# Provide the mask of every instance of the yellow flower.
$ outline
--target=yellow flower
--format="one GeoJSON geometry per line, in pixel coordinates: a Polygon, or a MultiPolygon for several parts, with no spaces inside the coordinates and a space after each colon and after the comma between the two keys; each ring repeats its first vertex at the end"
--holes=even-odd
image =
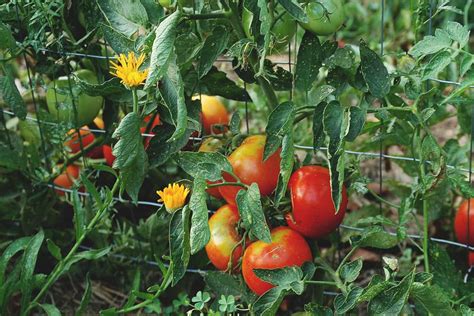
{"type": "Polygon", "coordinates": [[[183,207],[185,203],[187,195],[190,193],[189,189],[182,185],[175,183],[169,185],[161,191],[156,192],[160,198],[157,202],[163,202],[168,212],[171,213],[175,212],[178,209],[183,207]]]}
{"type": "Polygon", "coordinates": [[[112,69],[116,70],[110,74],[117,77],[121,79],[121,83],[130,88],[136,87],[142,84],[147,77],[148,73],[148,69],[141,71],[139,69],[145,59],[145,55],[141,53],[137,60],[134,52],[130,52],[127,57],[123,54],[121,54],[117,57],[118,63],[111,61],[112,69]]]}

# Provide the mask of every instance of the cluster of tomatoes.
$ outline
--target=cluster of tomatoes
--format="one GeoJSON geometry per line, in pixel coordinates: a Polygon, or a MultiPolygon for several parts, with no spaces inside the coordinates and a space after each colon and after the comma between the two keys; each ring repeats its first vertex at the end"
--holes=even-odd
{"type": "MultiPolygon", "coordinates": [[[[288,226],[280,226],[271,230],[271,244],[260,241],[252,242],[243,236],[239,227],[240,217],[236,202],[237,193],[244,188],[238,186],[226,185],[219,186],[217,192],[213,189],[210,194],[216,197],[220,197],[228,203],[218,209],[209,220],[211,236],[206,248],[207,254],[212,264],[219,270],[239,271],[239,265],[241,261],[241,270],[245,281],[251,290],[260,295],[270,289],[272,285],[255,276],[254,269],[273,269],[296,265],[300,266],[307,261],[312,261],[312,254],[309,246],[305,238],[321,238],[334,231],[342,222],[347,204],[347,193],[344,187],[340,209],[336,213],[331,197],[330,178],[329,169],[319,166],[304,166],[295,171],[291,176],[288,186],[290,193],[292,209],[285,217],[288,226]]],[[[266,137],[262,135],[255,135],[247,137],[227,158],[233,168],[234,176],[224,173],[223,177],[226,182],[235,182],[234,174],[244,184],[249,185],[256,182],[260,190],[261,196],[269,196],[276,188],[280,171],[280,149],[271,155],[267,160],[263,161],[263,155],[266,137]]]]}

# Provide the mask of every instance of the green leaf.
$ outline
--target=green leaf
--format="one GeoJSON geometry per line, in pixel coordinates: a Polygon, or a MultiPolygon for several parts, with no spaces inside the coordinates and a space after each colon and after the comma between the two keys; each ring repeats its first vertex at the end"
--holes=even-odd
{"type": "Polygon", "coordinates": [[[363,289],[359,287],[354,287],[346,294],[341,293],[335,297],[334,301],[334,305],[336,314],[345,314],[349,311],[354,308],[357,303],[358,300],[363,291],[363,289]]]}
{"type": "Polygon", "coordinates": [[[340,67],[344,69],[348,69],[352,68],[355,62],[355,56],[354,51],[348,46],[346,46],[342,48],[339,48],[330,56],[326,59],[325,59],[323,63],[327,68],[332,69],[336,67],[340,67]]]}
{"type": "Polygon", "coordinates": [[[294,132],[290,129],[287,134],[283,137],[282,144],[282,149],[280,155],[281,159],[280,164],[280,173],[278,179],[277,187],[275,191],[275,203],[277,207],[281,201],[284,197],[287,189],[288,182],[291,176],[293,170],[294,162],[294,154],[295,150],[294,143],[294,132]]]}
{"type": "Polygon", "coordinates": [[[461,287],[463,280],[461,272],[456,267],[453,261],[450,257],[446,250],[439,246],[434,243],[430,243],[429,253],[431,272],[433,275],[433,279],[432,284],[440,287],[449,297],[454,298],[459,296],[461,287]]]}
{"type": "Polygon", "coordinates": [[[85,314],[87,307],[89,304],[92,293],[92,288],[90,280],[89,273],[87,273],[86,277],[84,294],[83,295],[79,306],[75,313],[75,316],[80,316],[85,314]]]}
{"type": "Polygon", "coordinates": [[[195,81],[198,81],[198,86],[197,90],[204,94],[221,96],[227,99],[239,101],[251,101],[250,97],[246,90],[238,86],[234,81],[230,80],[224,72],[220,71],[214,66],[212,66],[206,75],[200,80],[196,80],[192,82],[194,89],[195,81]]]}
{"type": "Polygon", "coordinates": [[[474,56],[470,55],[465,55],[461,62],[460,69],[460,76],[464,76],[471,68],[474,63],[474,56]]]}
{"type": "Polygon", "coordinates": [[[321,102],[316,105],[313,115],[313,148],[316,149],[322,146],[324,142],[325,138],[324,130],[323,125],[324,117],[324,113],[327,106],[327,102],[321,102]]]}
{"type": "Polygon", "coordinates": [[[260,34],[265,36],[266,35],[270,33],[271,29],[271,20],[269,11],[267,5],[267,1],[265,0],[257,0],[257,5],[260,10],[259,11],[260,29],[260,34]]]}
{"type": "Polygon", "coordinates": [[[86,214],[80,197],[77,190],[73,190],[72,197],[72,203],[74,211],[74,217],[73,219],[75,231],[75,241],[79,240],[84,233],[86,226],[86,214]]]}
{"type": "Polygon", "coordinates": [[[3,99],[6,105],[12,109],[16,116],[22,120],[26,118],[27,111],[26,110],[26,105],[15,84],[13,77],[8,76],[0,76],[0,95],[3,99]]]}
{"type": "Polygon", "coordinates": [[[351,107],[350,108],[350,123],[348,132],[345,138],[345,140],[349,141],[350,142],[354,141],[358,135],[362,132],[365,123],[366,117],[366,110],[359,107],[353,106],[351,107]]]}
{"type": "Polygon", "coordinates": [[[437,78],[437,75],[447,67],[451,62],[451,58],[452,54],[450,52],[446,51],[441,51],[434,56],[425,66],[423,70],[422,80],[425,80],[433,78],[437,78]]]}
{"type": "Polygon", "coordinates": [[[186,133],[187,123],[187,110],[184,95],[184,84],[178,67],[176,64],[176,57],[173,52],[167,74],[165,75],[159,88],[161,96],[162,96],[171,114],[172,122],[176,127],[176,129],[167,142],[173,142],[181,138],[186,133]]]}
{"type": "Polygon", "coordinates": [[[361,67],[361,71],[365,81],[371,94],[377,98],[382,98],[389,93],[390,89],[390,77],[386,68],[383,63],[382,59],[374,51],[370,49],[364,41],[361,41],[360,45],[361,67]]]}
{"type": "Polygon", "coordinates": [[[271,236],[269,228],[266,222],[261,203],[259,189],[257,183],[252,183],[248,189],[249,190],[240,190],[237,195],[236,200],[240,215],[243,223],[243,227],[253,236],[267,243],[271,243],[271,236]]]}
{"type": "Polygon", "coordinates": [[[79,88],[80,91],[90,96],[105,96],[122,93],[126,90],[120,82],[120,79],[116,78],[113,78],[99,84],[92,84],[84,80],[83,80],[76,76],[72,77],[79,88]]]}
{"type": "Polygon", "coordinates": [[[169,242],[172,273],[172,286],[176,285],[179,280],[185,275],[190,257],[190,236],[189,231],[190,221],[189,216],[190,211],[187,205],[184,208],[177,211],[172,215],[169,228],[169,242]]]}
{"type": "MultiPolygon", "coordinates": [[[[135,293],[139,292],[140,287],[141,283],[141,274],[140,267],[136,267],[135,273],[131,287],[129,292],[129,296],[126,303],[123,307],[125,309],[130,307],[134,305],[136,301],[138,295],[135,293]]],[[[164,271],[161,272],[165,273],[164,271]]]]}
{"type": "Polygon", "coordinates": [[[308,18],[305,12],[300,5],[297,0],[278,0],[278,1],[283,8],[296,20],[303,23],[307,23],[308,22],[308,18]]]}
{"type": "Polygon", "coordinates": [[[234,135],[240,134],[241,117],[238,111],[237,111],[233,113],[230,122],[230,130],[233,136],[234,135]]]}
{"type": "Polygon", "coordinates": [[[189,63],[191,63],[196,60],[199,53],[202,48],[203,44],[199,38],[196,34],[191,32],[191,33],[180,34],[177,38],[175,42],[175,49],[177,57],[177,63],[180,67],[189,63]]]}
{"type": "Polygon", "coordinates": [[[154,0],[140,0],[141,3],[144,7],[146,11],[148,16],[148,20],[149,20],[151,24],[157,25],[159,23],[161,19],[164,15],[164,11],[162,7],[154,0]]]}
{"type": "Polygon", "coordinates": [[[115,30],[129,37],[131,37],[134,33],[138,31],[141,26],[145,26],[148,21],[147,12],[139,0],[101,0],[96,2],[106,19],[115,30]]]}
{"type": "Polygon", "coordinates": [[[386,281],[380,276],[378,275],[374,275],[362,294],[358,299],[358,302],[369,301],[371,301],[373,298],[394,285],[392,282],[386,281]]]}
{"type": "Polygon", "coordinates": [[[262,316],[271,316],[276,315],[279,307],[283,299],[289,292],[288,290],[283,290],[279,287],[274,287],[265,293],[256,300],[252,308],[255,315],[262,316]]]}
{"type": "Polygon", "coordinates": [[[424,37],[422,40],[417,43],[410,49],[409,53],[416,58],[420,58],[430,54],[434,54],[442,50],[450,47],[452,43],[451,39],[446,36],[442,36],[438,34],[440,36],[433,36],[429,35],[424,37]]]}
{"type": "Polygon", "coordinates": [[[175,141],[169,143],[168,141],[175,130],[175,126],[164,123],[158,126],[154,130],[156,135],[151,139],[149,147],[147,151],[151,167],[156,167],[160,166],[166,162],[171,156],[177,152],[187,144],[190,136],[193,130],[187,129],[184,135],[179,138],[175,141]]]}
{"type": "Polygon", "coordinates": [[[218,57],[220,56],[226,47],[228,42],[230,33],[223,26],[218,26],[213,29],[212,34],[205,39],[203,47],[200,53],[198,68],[198,72],[199,78],[204,77],[209,71],[218,57]]]}
{"type": "Polygon", "coordinates": [[[464,26],[460,24],[457,22],[452,21],[448,21],[445,28],[444,29],[450,38],[454,41],[458,42],[460,45],[459,47],[460,49],[467,45],[469,40],[470,33],[469,28],[468,26],[464,26]]]}
{"type": "Polygon", "coordinates": [[[338,101],[332,101],[324,108],[324,115],[323,122],[324,130],[326,134],[329,138],[329,142],[328,151],[330,155],[334,155],[341,149],[342,143],[343,138],[347,132],[347,121],[346,114],[344,109],[338,101]]]}
{"type": "Polygon", "coordinates": [[[278,269],[255,269],[253,270],[257,277],[267,282],[286,290],[293,290],[296,294],[301,295],[304,289],[303,273],[300,267],[296,266],[291,266],[278,269]]]}
{"type": "Polygon", "coordinates": [[[426,313],[437,315],[455,315],[454,311],[451,307],[449,298],[439,287],[435,285],[433,286],[425,285],[418,283],[414,283],[410,296],[414,300],[415,306],[417,310],[419,309],[426,313]]]}
{"type": "Polygon", "coordinates": [[[240,277],[223,272],[217,271],[209,271],[204,275],[204,279],[208,287],[216,294],[221,294],[226,296],[231,295],[238,297],[243,295],[245,300],[249,300],[251,298],[252,294],[248,292],[244,283],[240,277]]]}
{"type": "Polygon", "coordinates": [[[339,153],[334,155],[329,158],[330,183],[332,200],[337,214],[339,212],[342,199],[342,192],[344,184],[344,169],[345,163],[344,158],[346,152],[342,151],[339,153]]]}
{"type": "Polygon", "coordinates": [[[38,304],[38,306],[42,308],[46,313],[49,316],[60,316],[61,314],[59,310],[56,306],[49,304],[38,304]]]}
{"type": "Polygon", "coordinates": [[[30,241],[31,237],[22,237],[20,238],[15,240],[11,242],[5,250],[0,258],[0,288],[3,286],[5,278],[5,273],[9,262],[18,252],[22,251],[26,248],[30,241]]]}
{"type": "Polygon", "coordinates": [[[117,31],[113,28],[105,24],[100,26],[104,35],[104,38],[116,54],[124,54],[128,55],[128,53],[134,51],[135,42],[128,37],[117,31]]]}
{"type": "Polygon", "coordinates": [[[156,36],[153,44],[148,75],[144,88],[147,89],[156,84],[158,80],[160,80],[167,71],[169,61],[173,51],[174,44],[176,37],[176,27],[181,17],[179,9],[160,23],[155,32],[156,36]]]}
{"type": "Polygon", "coordinates": [[[297,56],[297,63],[295,73],[295,87],[304,91],[309,91],[313,83],[316,79],[319,73],[319,70],[322,65],[322,50],[320,42],[317,36],[307,30],[304,34],[297,56]]]}
{"type": "Polygon", "coordinates": [[[366,230],[359,236],[352,238],[352,242],[354,246],[363,247],[370,247],[382,249],[388,249],[393,247],[397,245],[398,241],[397,237],[392,235],[387,232],[380,226],[373,226],[366,230]]]}
{"type": "Polygon", "coordinates": [[[343,265],[340,270],[340,275],[341,279],[345,282],[350,283],[355,281],[359,275],[363,266],[363,262],[361,258],[359,258],[359,259],[343,265]]]}
{"type": "Polygon", "coordinates": [[[24,313],[30,302],[32,289],[32,285],[33,275],[36,264],[39,251],[44,239],[44,234],[41,229],[36,235],[31,238],[23,254],[21,262],[21,271],[20,284],[22,295],[21,302],[21,306],[22,314],[24,313]]]}
{"type": "Polygon", "coordinates": [[[16,42],[10,30],[7,25],[0,21],[0,38],[2,39],[0,42],[0,49],[10,49],[15,48],[16,44],[16,42]]]}
{"type": "Polygon", "coordinates": [[[189,205],[192,212],[191,223],[190,236],[190,240],[191,254],[196,254],[199,250],[203,249],[208,242],[210,238],[210,231],[208,221],[208,210],[206,202],[206,181],[202,178],[194,178],[194,183],[189,205]]]}
{"type": "Polygon", "coordinates": [[[222,172],[225,171],[229,173],[233,173],[232,167],[225,156],[217,152],[187,152],[184,151],[177,153],[175,157],[177,162],[183,170],[195,178],[200,178],[212,181],[216,181],[222,179],[222,172]]]}
{"type": "Polygon", "coordinates": [[[123,118],[118,127],[113,134],[113,137],[119,139],[113,148],[113,154],[116,158],[113,167],[120,170],[120,176],[122,179],[122,185],[135,203],[138,199],[138,194],[144,179],[147,168],[147,157],[142,142],[141,132],[140,131],[141,119],[137,113],[130,112],[123,118]]]}
{"type": "Polygon", "coordinates": [[[414,274],[415,273],[411,272],[398,284],[383,292],[373,298],[369,303],[368,310],[370,314],[379,315],[396,315],[400,314],[403,308],[407,302],[414,279],[414,274]]]}
{"type": "Polygon", "coordinates": [[[54,258],[59,261],[63,259],[62,258],[61,250],[51,239],[47,239],[47,247],[49,251],[54,258]]]}
{"type": "Polygon", "coordinates": [[[295,108],[293,102],[283,102],[276,107],[270,114],[266,128],[267,140],[265,144],[263,159],[265,161],[273,154],[277,151],[281,144],[281,139],[284,135],[289,133],[292,129],[295,115],[295,108]]]}

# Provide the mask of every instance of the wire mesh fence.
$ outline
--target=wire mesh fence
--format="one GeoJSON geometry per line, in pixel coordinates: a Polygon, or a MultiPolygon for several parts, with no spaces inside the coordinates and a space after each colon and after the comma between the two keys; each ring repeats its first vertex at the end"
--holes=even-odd
{"type": "MultiPolygon", "coordinates": [[[[105,56],[75,52],[57,51],[42,47],[39,51],[44,56],[58,57],[61,61],[66,74],[69,92],[71,96],[76,130],[87,130],[94,133],[106,134],[108,131],[104,129],[84,128],[78,124],[77,109],[72,91],[72,70],[67,57],[91,58],[108,61],[115,58],[114,56],[105,56]]],[[[36,93],[31,67],[25,51],[23,54],[23,61],[26,66],[28,82],[31,89],[33,110],[37,117],[27,116],[26,120],[37,122],[41,141],[41,149],[46,169],[50,171],[52,167],[47,148],[48,142],[43,133],[45,125],[56,125],[57,123],[42,120],[36,93]]],[[[383,163],[385,159],[422,163],[419,158],[385,154],[385,144],[380,139],[379,152],[370,152],[346,150],[347,154],[366,157],[373,159],[378,159],[379,188],[382,192],[384,180],[383,163]]],[[[383,57],[385,50],[385,28],[385,11],[391,9],[386,6],[385,0],[380,0],[380,53],[383,57]]],[[[472,143],[474,131],[474,116],[471,128],[470,142],[469,169],[447,164],[447,167],[468,173],[469,184],[472,179],[472,143]]],[[[461,247],[470,250],[474,250],[474,246],[439,238],[430,238],[430,241],[456,247],[461,247]]],[[[294,49],[290,42],[287,62],[276,61],[275,64],[287,65],[290,72],[296,63],[294,49]]],[[[429,78],[433,82],[449,85],[460,86],[462,82],[433,78],[429,78]]],[[[157,202],[139,200],[134,204],[159,208],[163,205],[157,202]]],[[[428,34],[432,34],[432,16],[434,3],[430,0],[430,13],[428,25],[428,34]]],[[[249,131],[249,115],[248,104],[246,100],[245,105],[245,119],[247,134],[249,131]]],[[[6,109],[2,109],[1,119],[6,130],[4,115],[16,116],[14,112],[6,109]]],[[[121,259],[137,261],[143,261],[139,258],[128,257],[120,254],[111,254],[111,256],[121,259]]],[[[43,183],[52,189],[72,193],[70,189],[58,187],[52,183],[43,183]]],[[[362,231],[365,229],[341,224],[341,229],[352,231],[362,231]]],[[[311,151],[315,149],[311,146],[296,144],[295,149],[311,151]]],[[[120,198],[114,198],[114,202],[133,204],[132,201],[120,198]]],[[[216,62],[223,63],[232,63],[231,59],[220,57],[216,62]]],[[[189,273],[205,273],[208,271],[197,269],[187,269],[189,273]]],[[[408,238],[423,239],[421,235],[409,234],[408,238]]],[[[84,151],[84,145],[80,136],[79,138],[80,150],[84,151]]],[[[153,133],[142,133],[142,137],[154,137],[153,133]]],[[[153,261],[144,261],[151,266],[157,266],[153,261]]],[[[201,137],[191,137],[190,140],[201,141],[201,137]]],[[[77,192],[82,196],[91,196],[86,192],[77,192]]],[[[333,292],[325,292],[325,294],[333,296],[338,294],[333,292]]],[[[17,4],[16,11],[18,22],[20,22],[17,4]]],[[[290,99],[293,99],[293,89],[290,89],[290,99]]],[[[467,222],[467,231],[471,229],[469,220],[467,222]]],[[[433,161],[422,161],[429,164],[433,161]]],[[[324,146],[318,150],[326,150],[324,146]]],[[[247,88],[246,82],[243,89],[247,88]]],[[[382,120],[381,125],[386,124],[382,120]]],[[[395,236],[397,233],[389,233],[395,236]]],[[[470,203],[468,209],[470,213],[470,203]]]]}

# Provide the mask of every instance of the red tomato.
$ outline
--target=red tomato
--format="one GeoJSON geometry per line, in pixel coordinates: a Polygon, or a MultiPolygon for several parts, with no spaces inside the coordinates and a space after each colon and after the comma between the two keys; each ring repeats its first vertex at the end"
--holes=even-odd
{"type": "Polygon", "coordinates": [[[292,266],[299,266],[308,261],[312,261],[312,254],[309,246],[304,238],[298,233],[288,227],[280,226],[271,231],[272,242],[269,244],[262,241],[257,241],[253,243],[245,250],[242,263],[242,273],[245,281],[249,288],[259,296],[275,286],[264,281],[257,277],[253,271],[255,269],[274,269],[292,266]]]}
{"type": "Polygon", "coordinates": [[[112,167],[115,160],[115,157],[112,152],[112,147],[108,145],[102,145],[103,155],[106,161],[107,165],[108,165],[111,167],[112,167]]]}
{"type": "Polygon", "coordinates": [[[469,251],[468,258],[468,262],[470,267],[473,266],[474,266],[474,251],[469,251]]]}
{"type": "Polygon", "coordinates": [[[79,134],[76,130],[71,130],[68,134],[73,136],[67,141],[66,141],[64,145],[70,148],[72,155],[81,151],[81,141],[82,143],[82,148],[86,148],[89,145],[95,140],[95,136],[88,130],[88,127],[84,126],[83,128],[79,130],[79,134]]]}
{"type": "MultiPolygon", "coordinates": [[[[206,138],[200,146],[198,150],[200,152],[216,152],[223,145],[221,140],[215,138],[209,137],[211,138],[206,138]]],[[[221,195],[218,187],[213,187],[215,188],[209,188],[206,190],[208,194],[218,199],[222,199],[222,195],[221,195]]],[[[214,184],[223,182],[219,180],[217,181],[207,181],[208,184],[214,184]]]]}
{"type": "MultiPolygon", "coordinates": [[[[151,134],[153,135],[155,134],[151,131],[155,128],[154,127],[161,124],[159,115],[156,115],[154,120],[147,134],[151,134]]],[[[148,124],[151,119],[153,115],[152,113],[144,118],[144,125],[146,126],[141,127],[140,130],[142,134],[146,132],[148,124]]],[[[153,136],[142,136],[145,138],[144,143],[144,148],[147,149],[151,140],[152,137],[153,139],[153,136]]]]}
{"type": "Polygon", "coordinates": [[[69,165],[68,167],[67,165],[66,172],[67,174],[72,180],[77,179],[79,178],[80,172],[80,167],[75,165],[69,165]]]}
{"type": "MultiPolygon", "coordinates": [[[[72,185],[73,187],[73,182],[70,178],[66,173],[63,173],[56,177],[53,182],[55,186],[67,189],[71,189],[72,185]]],[[[56,194],[59,196],[65,196],[65,192],[61,190],[55,190],[56,194]]]]}
{"type": "MultiPolygon", "coordinates": [[[[257,183],[262,196],[269,196],[276,188],[280,171],[280,153],[281,149],[279,149],[264,162],[263,159],[263,154],[266,138],[264,135],[255,135],[247,138],[242,143],[228,158],[229,161],[233,168],[235,175],[239,178],[242,183],[249,185],[253,183],[257,183]]],[[[237,193],[243,188],[236,186],[221,186],[219,190],[223,198],[230,204],[236,204],[235,199],[237,193]]],[[[235,182],[235,179],[230,175],[224,172],[223,177],[228,182],[235,182]]]]}
{"type": "Polygon", "coordinates": [[[242,254],[242,245],[236,246],[242,238],[237,231],[237,225],[240,218],[239,213],[236,206],[230,205],[223,205],[213,214],[209,220],[209,224],[211,236],[209,241],[205,248],[208,256],[212,264],[218,269],[223,271],[227,269],[233,249],[235,248],[232,259],[232,267],[236,267],[239,260],[242,254]]]}
{"type": "Polygon", "coordinates": [[[348,201],[345,187],[343,187],[341,205],[338,213],[335,215],[335,209],[331,198],[330,175],[328,169],[320,166],[304,166],[293,173],[290,178],[288,186],[290,191],[292,206],[292,212],[286,215],[287,222],[290,227],[307,237],[314,238],[319,238],[332,232],[339,226],[343,219],[348,201]]]}
{"type": "Polygon", "coordinates": [[[468,200],[465,200],[460,206],[457,212],[455,217],[454,228],[457,239],[460,243],[472,245],[474,244],[474,198],[472,198],[470,204],[470,211],[468,208],[468,200]]]}
{"type": "MultiPolygon", "coordinates": [[[[203,126],[204,134],[211,134],[211,127],[214,134],[222,134],[223,130],[212,126],[217,125],[229,125],[229,114],[226,108],[222,102],[215,96],[201,95],[201,107],[202,113],[201,118],[203,126]]],[[[195,97],[192,99],[199,99],[199,96],[195,97]]]]}

